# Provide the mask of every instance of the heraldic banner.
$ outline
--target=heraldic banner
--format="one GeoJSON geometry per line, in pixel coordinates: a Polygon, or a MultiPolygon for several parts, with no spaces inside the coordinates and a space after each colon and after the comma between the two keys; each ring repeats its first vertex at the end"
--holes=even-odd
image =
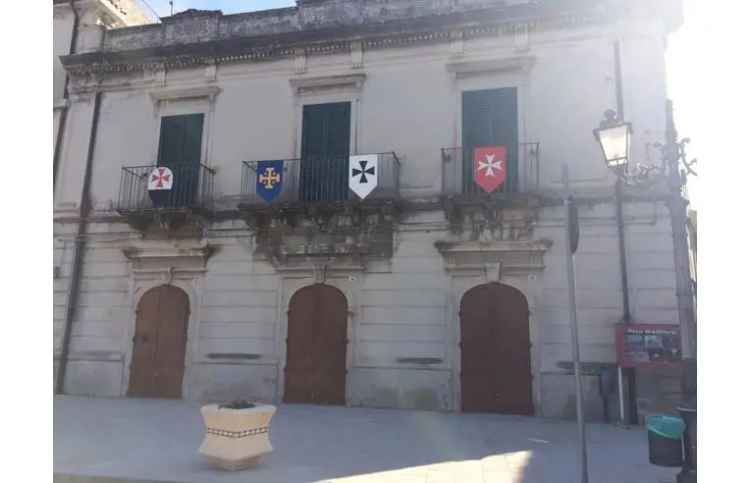
{"type": "Polygon", "coordinates": [[[507,152],[505,146],[484,146],[475,148],[473,157],[474,169],[474,180],[476,184],[482,188],[485,192],[490,193],[496,189],[505,182],[507,174],[507,152]]]}
{"type": "Polygon", "coordinates": [[[350,173],[349,184],[350,189],[362,199],[366,198],[377,186],[378,182],[378,154],[371,154],[369,155],[350,155],[349,166],[350,173]]]}
{"type": "Polygon", "coordinates": [[[174,176],[171,170],[168,167],[160,166],[153,169],[149,175],[147,188],[154,207],[160,208],[166,205],[171,195],[174,181],[174,176]]]}
{"type": "Polygon", "coordinates": [[[258,161],[256,168],[256,193],[269,204],[281,193],[283,182],[283,160],[276,160],[274,161],[258,161]]]}

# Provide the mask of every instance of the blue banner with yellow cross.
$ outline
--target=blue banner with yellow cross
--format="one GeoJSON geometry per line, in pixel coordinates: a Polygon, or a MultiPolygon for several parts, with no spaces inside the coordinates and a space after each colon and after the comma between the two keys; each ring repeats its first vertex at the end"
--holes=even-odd
{"type": "Polygon", "coordinates": [[[283,160],[276,160],[272,161],[258,161],[256,168],[256,193],[267,202],[270,203],[278,196],[281,191],[283,182],[283,160]]]}

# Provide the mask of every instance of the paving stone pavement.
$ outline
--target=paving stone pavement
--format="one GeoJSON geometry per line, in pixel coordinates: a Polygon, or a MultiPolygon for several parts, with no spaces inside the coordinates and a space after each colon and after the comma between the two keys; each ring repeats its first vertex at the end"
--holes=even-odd
{"type": "MultiPolygon", "coordinates": [[[[184,482],[207,483],[261,482],[412,483],[575,483],[577,479],[577,444],[575,423],[550,419],[483,414],[463,414],[384,409],[281,405],[272,421],[270,436],[275,450],[251,470],[231,473],[213,469],[197,451],[204,434],[198,403],[172,400],[112,399],[57,396],[54,402],[54,461],[55,481],[62,483],[184,482]]],[[[646,434],[643,428],[626,429],[604,424],[589,424],[590,483],[674,483],[677,470],[649,465],[646,434]]]]}

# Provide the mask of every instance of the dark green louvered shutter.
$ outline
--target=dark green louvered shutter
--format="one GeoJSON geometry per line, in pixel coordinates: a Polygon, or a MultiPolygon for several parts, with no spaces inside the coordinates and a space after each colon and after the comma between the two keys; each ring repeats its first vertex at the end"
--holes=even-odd
{"type": "Polygon", "coordinates": [[[348,158],[350,151],[350,130],[351,104],[347,102],[310,105],[304,106],[301,150],[300,185],[300,196],[303,201],[325,201],[344,200],[348,198],[348,158]]]}
{"type": "Polygon", "coordinates": [[[517,99],[516,88],[501,88],[484,90],[468,91],[463,92],[462,101],[463,193],[478,193],[482,190],[473,182],[473,152],[475,147],[502,145],[506,147],[508,160],[508,171],[506,180],[503,186],[497,189],[506,192],[516,192],[518,185],[518,132],[517,99]]]}
{"type": "Polygon", "coordinates": [[[204,114],[192,114],[190,115],[168,116],[162,117],[158,155],[158,166],[168,166],[172,171],[175,178],[168,206],[178,207],[191,205],[194,200],[195,193],[199,183],[203,124],[204,114]]]}

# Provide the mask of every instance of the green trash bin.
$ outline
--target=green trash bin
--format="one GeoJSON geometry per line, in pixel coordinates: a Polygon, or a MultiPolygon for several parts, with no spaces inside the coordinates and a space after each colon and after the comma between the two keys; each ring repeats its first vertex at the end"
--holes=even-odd
{"type": "Polygon", "coordinates": [[[646,418],[646,424],[648,432],[649,450],[649,461],[655,465],[669,467],[678,467],[683,465],[683,455],[682,438],[686,426],[684,421],[679,417],[667,415],[653,415],[646,418]]]}

